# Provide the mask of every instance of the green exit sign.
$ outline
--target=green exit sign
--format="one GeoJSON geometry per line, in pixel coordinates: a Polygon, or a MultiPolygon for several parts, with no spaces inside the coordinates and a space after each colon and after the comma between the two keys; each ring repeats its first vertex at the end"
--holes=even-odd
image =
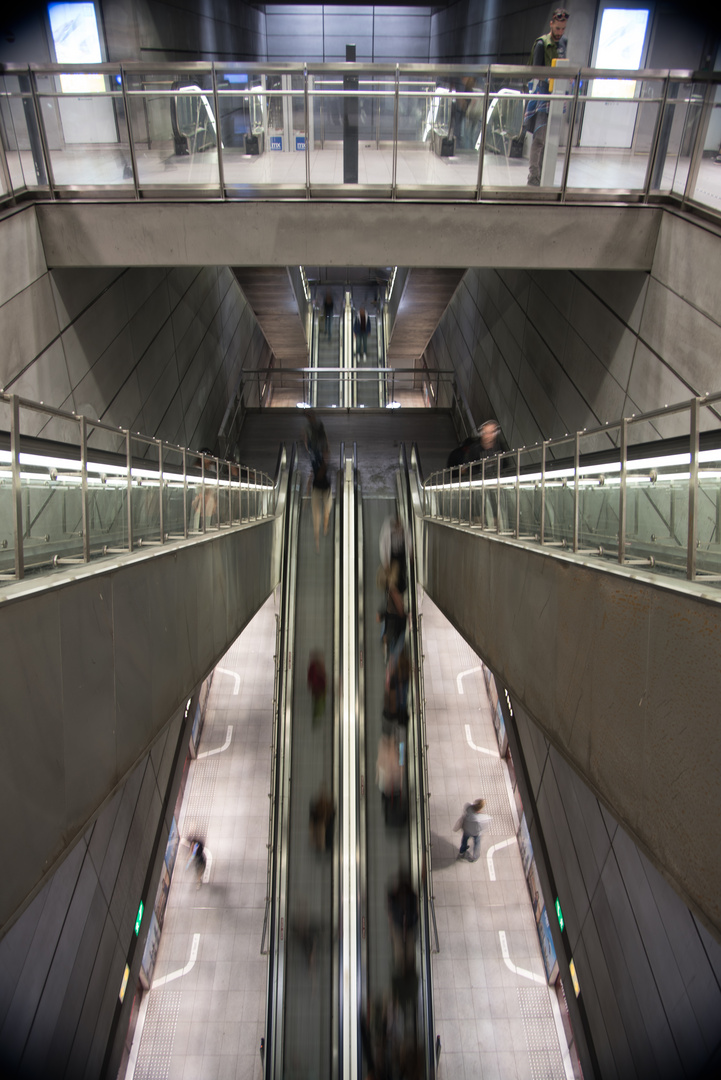
{"type": "Polygon", "coordinates": [[[144,909],[144,905],[141,900],[136,918],[134,931],[136,936],[138,936],[142,920],[144,909]]]}
{"type": "Polygon", "coordinates": [[[555,907],[557,915],[559,926],[562,933],[565,927],[565,923],[559,899],[556,897],[555,903],[555,907]]]}

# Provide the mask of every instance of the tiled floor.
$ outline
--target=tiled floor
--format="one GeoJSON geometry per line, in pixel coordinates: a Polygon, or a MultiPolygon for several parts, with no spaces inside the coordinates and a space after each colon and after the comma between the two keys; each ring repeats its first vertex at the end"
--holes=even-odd
{"type": "MultiPolygon", "coordinates": [[[[397,152],[396,181],[401,187],[474,188],[478,181],[478,157],[472,150],[441,158],[426,143],[401,144],[397,152]]],[[[568,181],[569,189],[644,189],[648,156],[624,150],[574,147],[571,154],[568,181]]],[[[109,185],[132,192],[133,186],[129,155],[122,148],[66,149],[52,153],[53,178],[56,185],[109,185]]],[[[219,184],[218,153],[213,150],[176,158],[168,145],[149,150],[136,147],[139,186],[188,187],[219,184]]],[[[299,152],[269,152],[251,157],[229,147],[223,154],[224,185],[257,190],[266,185],[306,186],[306,155],[299,152]]],[[[391,144],[359,144],[358,183],[390,187],[393,174],[393,158],[391,144]]],[[[487,152],[484,156],[482,185],[488,188],[525,187],[529,162],[487,152]]],[[[341,143],[328,143],[321,149],[310,150],[308,163],[311,185],[343,185],[343,151],[341,143]]],[[[721,166],[708,157],[701,160],[694,198],[715,209],[721,208],[721,166]]],[[[36,184],[30,151],[7,154],[12,182],[17,186],[36,184]]],[[[682,194],[688,168],[688,157],[677,160],[669,155],[659,187],[682,194]]],[[[557,159],[554,182],[561,185],[565,155],[560,152],[557,159]]]]}
{"type": "MultiPolygon", "coordinates": [[[[516,822],[505,766],[499,758],[486,690],[478,659],[426,596],[422,601],[433,848],[432,871],[440,952],[432,957],[437,1031],[442,1043],[440,1079],[567,1080],[530,902],[515,838],[516,822]],[[456,860],[459,835],[451,831],[464,803],[480,795],[486,797],[493,822],[476,864],[456,860]]],[[[206,882],[198,889],[186,865],[189,850],[182,846],[171,886],[153,987],[143,1002],[144,1025],[138,1033],[126,1080],[260,1080],[267,964],[260,951],[265,905],[275,611],[272,597],[221,661],[214,675],[200,748],[201,756],[192,764],[180,826],[181,835],[205,834],[210,859],[206,882]]]]}
{"type": "Polygon", "coordinates": [[[559,1042],[554,998],[547,986],[532,906],[516,841],[517,819],[506,765],[499,756],[490,705],[479,660],[426,595],[421,603],[432,842],[433,891],[441,952],[433,956],[433,983],[437,1033],[442,1043],[440,1078],[493,1078],[497,1080],[566,1080],[567,1074],[559,1042]],[[461,835],[452,831],[465,803],[484,796],[492,823],[482,842],[480,859],[474,863],[456,859],[461,835]]]}

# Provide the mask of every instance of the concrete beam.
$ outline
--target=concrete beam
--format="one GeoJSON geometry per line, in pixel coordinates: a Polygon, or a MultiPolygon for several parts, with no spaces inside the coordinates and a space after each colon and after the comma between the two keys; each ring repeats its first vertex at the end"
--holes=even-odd
{"type": "Polygon", "coordinates": [[[394,203],[289,201],[206,202],[43,203],[35,207],[48,267],[147,266],[259,266],[318,265],[324,266],[487,267],[501,268],[650,270],[664,209],[650,206],[603,206],[398,202],[394,203]]]}
{"type": "Polygon", "coordinates": [[[125,779],[178,708],[213,667],[271,592],[279,577],[283,516],[157,550],[145,557],[135,554],[61,584],[46,578],[28,594],[16,593],[0,600],[0,681],[3,703],[3,752],[0,756],[0,816],[5,823],[0,842],[0,856],[7,871],[0,876],[0,935],[20,912],[88,826],[95,814],[125,779]]]}
{"type": "Polygon", "coordinates": [[[619,821],[705,925],[721,941],[721,793],[721,726],[718,722],[721,681],[718,649],[721,638],[721,601],[704,597],[699,589],[591,567],[581,559],[564,558],[426,520],[426,588],[429,595],[619,821]]]}

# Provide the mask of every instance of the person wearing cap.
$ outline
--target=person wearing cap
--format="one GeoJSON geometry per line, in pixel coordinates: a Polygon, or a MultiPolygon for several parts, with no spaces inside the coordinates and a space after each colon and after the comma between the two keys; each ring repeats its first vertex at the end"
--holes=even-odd
{"type": "MultiPolygon", "coordinates": [[[[524,116],[523,132],[529,131],[534,135],[530,152],[529,172],[527,183],[533,186],[540,186],[542,161],[545,146],[549,107],[548,100],[536,101],[532,99],[528,101],[524,116]]],[[[550,22],[550,32],[536,39],[530,52],[529,65],[536,67],[552,67],[554,60],[565,58],[567,53],[567,41],[565,34],[569,14],[565,9],[560,8],[553,11],[550,22]]],[[[549,83],[547,79],[540,79],[534,92],[540,95],[549,93],[549,83]]]]}

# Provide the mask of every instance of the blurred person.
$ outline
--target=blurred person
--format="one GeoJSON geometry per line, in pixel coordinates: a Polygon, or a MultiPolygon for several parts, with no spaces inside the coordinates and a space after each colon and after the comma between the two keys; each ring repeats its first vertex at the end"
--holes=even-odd
{"type": "Polygon", "coordinates": [[[192,871],[196,879],[196,888],[200,889],[207,864],[203,843],[200,839],[194,838],[189,839],[190,847],[190,856],[186,865],[186,870],[192,867],[192,871]]]}
{"type": "Polygon", "coordinates": [[[325,711],[327,678],[323,655],[319,650],[312,650],[307,671],[307,683],[312,699],[313,706],[312,711],[312,719],[315,726],[319,722],[325,711]]]}
{"type": "Polygon", "coordinates": [[[367,359],[367,341],[370,328],[370,318],[366,313],[365,308],[361,308],[356,315],[354,322],[354,333],[356,337],[356,354],[358,358],[367,359]]]}
{"type": "Polygon", "coordinates": [[[397,566],[397,572],[396,585],[400,593],[405,593],[407,586],[407,559],[412,558],[413,552],[412,535],[409,529],[404,526],[397,514],[387,517],[382,524],[379,536],[379,551],[382,567],[389,573],[394,562],[397,566]]]}
{"type": "Polygon", "coordinates": [[[313,848],[320,852],[328,852],[332,851],[334,821],[336,812],[333,801],[325,785],[322,786],[318,794],[311,802],[309,818],[310,826],[310,841],[313,848]]]}
{"type": "Polygon", "coordinates": [[[377,576],[377,584],[384,592],[384,599],[376,620],[382,624],[382,640],[387,664],[391,664],[394,671],[404,646],[407,618],[402,595],[398,587],[398,563],[392,561],[389,568],[380,567],[377,576]]]}
{"type": "Polygon", "coordinates": [[[332,321],[334,306],[333,296],[331,291],[327,290],[324,302],[325,331],[327,338],[331,338],[332,321]]]}
{"type": "Polygon", "coordinates": [[[304,441],[310,457],[312,472],[308,482],[308,488],[311,492],[312,515],[316,554],[320,551],[320,530],[321,514],[323,517],[323,533],[327,535],[332,502],[331,485],[329,473],[329,446],[323,423],[318,418],[314,410],[308,410],[307,423],[304,441]]]}
{"type": "Polygon", "coordinates": [[[384,687],[384,698],[383,717],[387,720],[393,720],[400,724],[406,725],[408,718],[407,702],[410,673],[410,660],[407,649],[404,647],[399,656],[396,664],[387,666],[384,687]]]}
{"type": "Polygon", "coordinates": [[[388,887],[387,904],[393,952],[394,964],[399,974],[415,970],[415,937],[419,916],[418,898],[407,871],[401,871],[395,883],[388,887]]]}
{"type": "Polygon", "coordinates": [[[475,435],[469,437],[449,454],[446,464],[446,468],[454,468],[489,457],[494,456],[500,451],[500,426],[496,420],[491,419],[480,425],[475,435]]]}
{"type": "Polygon", "coordinates": [[[472,803],[465,804],[463,813],[454,827],[454,831],[462,831],[461,845],[457,858],[465,858],[469,861],[473,862],[477,861],[480,855],[481,836],[488,830],[492,819],[485,811],[486,805],[485,799],[479,798],[472,803]],[[468,851],[468,843],[471,838],[473,842],[473,856],[468,851]]]}

